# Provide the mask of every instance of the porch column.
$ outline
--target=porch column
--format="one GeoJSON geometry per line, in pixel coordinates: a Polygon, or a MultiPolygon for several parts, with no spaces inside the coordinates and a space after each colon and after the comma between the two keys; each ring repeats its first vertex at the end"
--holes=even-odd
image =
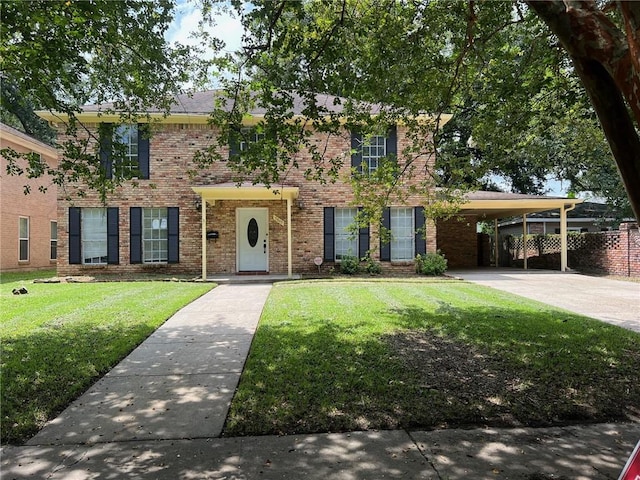
{"type": "Polygon", "coordinates": [[[525,213],[523,216],[523,266],[524,270],[527,270],[527,237],[527,217],[525,213]]]}
{"type": "Polygon", "coordinates": [[[288,277],[292,279],[292,202],[291,198],[287,197],[287,245],[288,277]]]}
{"type": "Polygon", "coordinates": [[[207,217],[206,213],[207,209],[207,204],[206,200],[202,197],[201,212],[201,226],[202,248],[202,280],[206,282],[207,276],[207,242],[206,233],[207,217]]]}
{"type": "Polygon", "coordinates": [[[567,216],[564,204],[560,209],[560,226],[561,248],[561,271],[564,272],[567,270],[567,216]]]}

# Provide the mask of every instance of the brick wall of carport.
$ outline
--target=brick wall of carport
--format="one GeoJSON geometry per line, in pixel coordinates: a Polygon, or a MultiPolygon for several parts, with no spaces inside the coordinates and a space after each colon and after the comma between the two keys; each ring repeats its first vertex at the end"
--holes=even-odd
{"type": "Polygon", "coordinates": [[[478,266],[478,255],[477,216],[469,215],[457,216],[447,220],[439,220],[437,223],[437,231],[436,240],[437,248],[444,254],[448,261],[448,268],[474,268],[478,266]]]}

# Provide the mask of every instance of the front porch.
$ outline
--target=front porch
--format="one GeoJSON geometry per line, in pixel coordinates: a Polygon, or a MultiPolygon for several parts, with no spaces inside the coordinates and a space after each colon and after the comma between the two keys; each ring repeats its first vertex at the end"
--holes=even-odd
{"type": "Polygon", "coordinates": [[[280,277],[286,262],[286,278],[294,279],[292,263],[292,205],[299,195],[299,188],[295,186],[266,186],[261,184],[241,183],[224,183],[218,184],[192,187],[193,192],[199,195],[201,218],[201,254],[202,258],[201,275],[202,280],[220,279],[226,281],[237,276],[240,282],[246,283],[250,277],[257,277],[255,281],[263,281],[267,276],[280,277]],[[226,268],[210,277],[208,273],[208,249],[213,246],[208,244],[209,239],[215,242],[220,238],[225,244],[226,268]],[[209,230],[208,207],[217,207],[217,204],[226,204],[226,215],[224,219],[218,219],[219,227],[214,230],[209,230]],[[270,275],[273,261],[271,254],[275,244],[280,246],[273,251],[278,253],[280,261],[275,271],[277,275],[270,275]],[[271,208],[266,207],[274,201],[280,202],[278,215],[274,214],[271,208]],[[272,220],[279,231],[278,240],[270,233],[272,220]]]}

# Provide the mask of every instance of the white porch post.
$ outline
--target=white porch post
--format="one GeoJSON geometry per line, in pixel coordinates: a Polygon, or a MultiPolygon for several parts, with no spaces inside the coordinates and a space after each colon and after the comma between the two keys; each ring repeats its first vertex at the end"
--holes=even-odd
{"type": "Polygon", "coordinates": [[[568,261],[567,263],[567,216],[564,204],[560,209],[560,226],[561,248],[561,271],[564,272],[567,270],[568,261]]]}
{"type": "Polygon", "coordinates": [[[527,231],[527,217],[525,213],[523,216],[523,264],[524,270],[527,270],[528,265],[527,264],[527,231]]]}
{"type": "Polygon", "coordinates": [[[287,250],[288,272],[288,277],[292,279],[292,202],[291,198],[287,197],[287,250]]]}
{"type": "Polygon", "coordinates": [[[206,212],[207,208],[207,204],[206,200],[202,197],[201,212],[201,225],[202,247],[202,280],[206,281],[207,277],[207,242],[206,233],[207,217],[206,212]]]}

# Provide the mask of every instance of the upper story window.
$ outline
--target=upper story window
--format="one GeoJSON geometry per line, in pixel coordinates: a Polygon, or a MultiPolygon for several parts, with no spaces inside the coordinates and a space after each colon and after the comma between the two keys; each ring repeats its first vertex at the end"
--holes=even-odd
{"type": "Polygon", "coordinates": [[[380,166],[385,158],[396,162],[397,150],[397,131],[395,126],[388,129],[385,135],[377,134],[365,136],[357,132],[352,132],[351,137],[351,147],[352,151],[351,166],[357,169],[358,173],[370,174],[376,171],[380,166]]]}
{"type": "Polygon", "coordinates": [[[262,141],[266,138],[266,134],[262,131],[254,127],[243,127],[231,133],[230,137],[229,156],[231,158],[239,159],[242,153],[250,151],[252,146],[262,141]]]}
{"type": "Polygon", "coordinates": [[[127,172],[131,175],[136,176],[139,168],[138,153],[138,125],[118,125],[114,132],[114,143],[118,145],[120,150],[119,153],[121,156],[121,162],[119,166],[123,173],[127,172]]]}
{"type": "Polygon", "coordinates": [[[362,160],[363,169],[369,173],[373,172],[377,169],[382,158],[386,157],[386,143],[387,139],[385,136],[377,135],[363,138],[361,142],[362,160]]]}
{"type": "Polygon", "coordinates": [[[127,178],[150,179],[150,145],[147,124],[129,124],[117,125],[110,123],[101,123],[100,128],[100,162],[105,174],[106,178],[127,178]]]}
{"type": "Polygon", "coordinates": [[[239,152],[247,151],[252,143],[256,143],[264,139],[265,137],[264,133],[259,133],[256,129],[247,127],[242,127],[239,144],[239,152]]]}

